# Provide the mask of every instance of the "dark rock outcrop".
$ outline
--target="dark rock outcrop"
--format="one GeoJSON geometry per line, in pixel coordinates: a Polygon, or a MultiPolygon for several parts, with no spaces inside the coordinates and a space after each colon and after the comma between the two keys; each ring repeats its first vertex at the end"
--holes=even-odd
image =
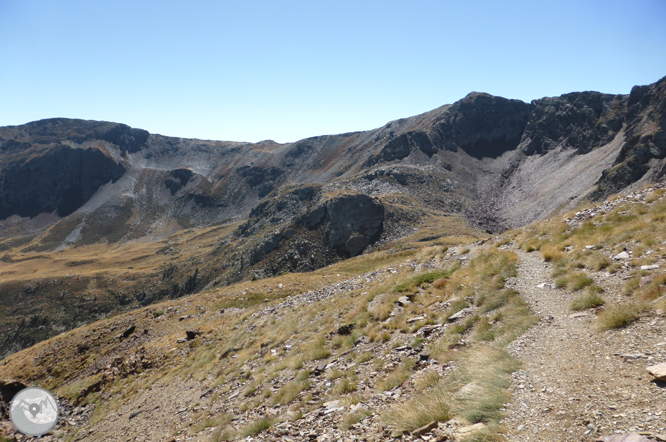
{"type": "Polygon", "coordinates": [[[330,200],[326,205],[329,222],[325,238],[327,243],[341,254],[347,257],[357,256],[369,245],[375,242],[381,234],[384,220],[384,207],[380,202],[368,196],[360,194],[361,195],[344,195],[330,200]]]}
{"type": "Polygon", "coordinates": [[[649,86],[637,86],[632,89],[627,101],[627,110],[624,121],[626,125],[625,134],[625,142],[613,166],[604,172],[597,190],[593,196],[597,198],[602,198],[620,190],[642,178],[653,167],[653,179],[662,179],[666,174],[666,118],[666,77],[654,84],[649,86]],[[651,160],[655,160],[655,164],[650,167],[651,160]]]}
{"type": "Polygon", "coordinates": [[[11,164],[0,171],[0,219],[5,219],[13,214],[25,217],[34,217],[41,213],[56,212],[59,216],[64,217],[72,213],[84,204],[105,183],[118,180],[126,171],[123,165],[116,162],[99,149],[75,149],[65,145],[58,145],[37,156],[32,157],[24,161],[11,164]]]}
{"type": "Polygon", "coordinates": [[[185,187],[190,180],[193,176],[193,172],[188,169],[177,169],[170,172],[168,177],[165,181],[165,186],[168,188],[172,195],[182,188],[185,187]]]}
{"type": "MultiPolygon", "coordinates": [[[[331,263],[335,260],[359,255],[370,245],[374,244],[381,236],[384,220],[385,208],[379,201],[362,194],[343,195],[321,202],[294,216],[285,223],[279,224],[270,221],[278,221],[274,218],[264,219],[285,202],[277,202],[265,201],[253,209],[250,221],[239,228],[238,234],[245,236],[252,231],[255,235],[263,231],[269,226],[282,225],[280,229],[273,233],[266,235],[251,252],[248,262],[251,266],[260,263],[275,252],[275,256],[272,272],[312,270],[331,263]],[[312,232],[309,240],[305,240],[308,234],[298,233],[302,228],[312,232]],[[317,250],[316,256],[310,254],[313,250],[317,250]]],[[[299,192],[293,192],[289,195],[295,196],[299,192]]]]}
{"type": "Polygon", "coordinates": [[[530,105],[518,100],[512,100],[483,93],[474,92],[452,105],[435,123],[431,137],[435,143],[449,150],[456,151],[459,147],[472,157],[480,159],[486,157],[495,158],[507,151],[516,148],[520,141],[530,116],[530,105]]]}
{"type": "Polygon", "coordinates": [[[132,153],[138,152],[145,147],[151,133],[141,129],[132,128],[124,124],[118,124],[106,131],[97,133],[96,138],[110,142],[118,146],[123,153],[127,152],[132,153]]]}
{"type": "Polygon", "coordinates": [[[613,140],[622,127],[626,110],[626,96],[604,94],[596,92],[569,93],[560,97],[548,98],[532,101],[530,119],[525,129],[524,138],[529,140],[524,150],[529,155],[536,154],[544,154],[556,146],[561,146],[575,149],[582,154],[586,153],[613,140]]]}

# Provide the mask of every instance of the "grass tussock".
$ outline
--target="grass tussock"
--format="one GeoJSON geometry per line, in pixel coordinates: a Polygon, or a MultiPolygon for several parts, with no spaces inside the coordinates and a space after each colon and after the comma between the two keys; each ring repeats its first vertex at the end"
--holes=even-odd
{"type": "Polygon", "coordinates": [[[359,411],[345,415],[341,422],[340,426],[343,431],[347,431],[351,426],[356,424],[360,422],[364,419],[373,415],[373,413],[369,410],[364,408],[359,411]]]}
{"type": "Polygon", "coordinates": [[[273,405],[279,404],[286,405],[292,402],[298,397],[300,393],[310,388],[311,384],[308,380],[299,382],[295,381],[289,382],[282,387],[282,388],[272,395],[273,405]]]}
{"type": "Polygon", "coordinates": [[[456,394],[453,408],[456,414],[461,416],[471,423],[487,422],[498,422],[503,416],[501,410],[506,402],[510,399],[508,388],[511,384],[510,374],[519,369],[519,362],[502,348],[496,348],[489,346],[483,346],[468,353],[463,359],[464,365],[454,373],[449,381],[449,388],[455,390],[456,394]],[[471,385],[475,387],[468,393],[464,388],[471,385]]]}
{"type": "Polygon", "coordinates": [[[355,392],[358,387],[358,381],[356,376],[348,376],[338,379],[333,388],[332,392],[336,395],[344,395],[355,392]]]}
{"type": "Polygon", "coordinates": [[[415,361],[409,358],[405,358],[400,366],[396,369],[392,371],[382,379],[377,382],[376,387],[377,390],[382,392],[391,390],[402,385],[411,375],[412,370],[415,365],[415,361]]]}
{"type": "Polygon", "coordinates": [[[576,311],[580,311],[592,308],[603,306],[606,302],[596,293],[593,292],[579,297],[573,300],[570,305],[570,309],[576,311]]]}
{"type": "Polygon", "coordinates": [[[632,303],[624,303],[626,304],[615,305],[607,307],[597,318],[597,328],[602,331],[626,327],[638,319],[641,308],[638,304],[632,303]]]}
{"type": "Polygon", "coordinates": [[[452,417],[449,404],[450,400],[450,395],[443,386],[431,390],[410,401],[392,407],[383,417],[384,422],[397,428],[403,431],[412,431],[433,421],[444,422],[448,420],[452,417]]]}
{"type": "Polygon", "coordinates": [[[553,245],[549,245],[542,249],[542,257],[545,262],[552,262],[563,259],[564,255],[561,250],[557,246],[553,245]]]}
{"type": "Polygon", "coordinates": [[[394,287],[394,291],[398,293],[416,292],[418,287],[424,284],[431,284],[437,281],[441,281],[437,284],[440,286],[444,286],[447,284],[440,280],[449,278],[452,274],[458,268],[459,264],[457,265],[445,270],[423,273],[412,277],[398,284],[394,287]]]}
{"type": "Polygon", "coordinates": [[[268,429],[274,425],[274,421],[268,417],[264,417],[252,422],[242,429],[241,434],[244,436],[254,436],[268,429]]]}

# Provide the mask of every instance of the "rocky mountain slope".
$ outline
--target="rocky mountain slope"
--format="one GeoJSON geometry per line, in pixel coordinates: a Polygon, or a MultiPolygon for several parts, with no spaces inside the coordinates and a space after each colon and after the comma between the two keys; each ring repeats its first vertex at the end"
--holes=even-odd
{"type": "Polygon", "coordinates": [[[289,271],[311,271],[341,260],[386,247],[418,229],[423,240],[434,236],[476,236],[530,223],[588,198],[601,198],[617,191],[657,180],[664,174],[666,78],[654,84],[634,88],[628,96],[581,92],[526,103],[475,92],[455,103],[369,131],[311,138],[288,144],[223,142],[166,137],[114,123],[61,119],[46,120],[0,129],[0,301],[0,355],[5,355],[60,332],[122,310],[245,280],[273,276],[289,271]]]}
{"type": "Polygon", "coordinates": [[[573,93],[526,103],[474,92],[462,100],[415,117],[398,120],[371,131],[311,138],[283,145],[268,141],[254,144],[209,141],[164,137],[120,124],[66,119],[43,120],[20,126],[0,128],[1,177],[0,232],[5,237],[38,232],[58,221],[74,215],[59,235],[41,243],[44,248],[97,242],[163,237],[176,229],[244,219],[261,198],[283,196],[296,187],[313,186],[309,193],[299,192],[300,201],[323,198],[316,190],[362,193],[374,197],[390,194],[406,194],[428,202],[435,210],[466,215],[483,227],[500,229],[529,223],[600,185],[597,194],[607,195],[639,180],[660,177],[666,150],[664,138],[664,108],[666,100],[666,79],[652,85],[635,87],[629,95],[611,95],[594,92],[573,93]],[[569,176],[578,176],[583,169],[586,178],[566,187],[569,176]],[[515,199],[526,200],[523,206],[510,208],[506,204],[515,199]],[[95,231],[94,225],[106,227],[104,232],[95,231]]]}

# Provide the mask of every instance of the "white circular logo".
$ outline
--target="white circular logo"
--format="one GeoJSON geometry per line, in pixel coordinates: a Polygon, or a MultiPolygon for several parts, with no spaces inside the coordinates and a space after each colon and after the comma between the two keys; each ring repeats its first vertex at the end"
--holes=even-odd
{"type": "Polygon", "coordinates": [[[44,389],[36,387],[28,387],[16,394],[12,400],[9,409],[10,420],[17,430],[26,435],[31,436],[40,436],[52,430],[57,424],[59,412],[57,400],[50,392],[44,389]]]}

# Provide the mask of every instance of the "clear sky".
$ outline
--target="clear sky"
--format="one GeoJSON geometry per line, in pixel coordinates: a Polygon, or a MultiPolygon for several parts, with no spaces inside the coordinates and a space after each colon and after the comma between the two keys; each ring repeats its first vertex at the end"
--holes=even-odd
{"type": "Polygon", "coordinates": [[[265,1],[20,0],[0,0],[0,126],[20,124],[44,118],[66,117],[120,122],[161,134],[206,139],[257,141],[265,139],[288,142],[311,136],[371,129],[392,120],[421,113],[460,99],[473,90],[526,101],[581,90],[628,94],[634,84],[651,84],[666,75],[666,0],[454,1],[403,0],[265,1]]]}

